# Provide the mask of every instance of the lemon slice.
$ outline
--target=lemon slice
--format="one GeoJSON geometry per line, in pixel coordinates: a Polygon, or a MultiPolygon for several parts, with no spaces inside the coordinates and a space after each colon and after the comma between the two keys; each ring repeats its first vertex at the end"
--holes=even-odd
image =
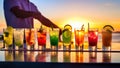
{"type": "Polygon", "coordinates": [[[13,33],[13,27],[9,26],[8,25],[7,30],[9,33],[13,33]]]}
{"type": "Polygon", "coordinates": [[[72,26],[68,24],[64,26],[64,29],[72,30],[72,26]]]}
{"type": "Polygon", "coordinates": [[[114,28],[110,25],[106,25],[102,28],[106,31],[112,33],[114,30],[114,28]]]}

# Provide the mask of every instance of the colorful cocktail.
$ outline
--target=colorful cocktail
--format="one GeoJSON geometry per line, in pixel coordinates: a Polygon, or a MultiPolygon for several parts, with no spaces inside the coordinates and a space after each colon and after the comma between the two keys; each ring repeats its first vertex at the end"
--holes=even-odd
{"type": "Polygon", "coordinates": [[[23,48],[23,44],[24,36],[24,29],[14,29],[14,41],[15,49],[21,48],[19,49],[23,48]]]}
{"type": "Polygon", "coordinates": [[[112,36],[112,31],[113,33],[114,29],[111,25],[106,25],[103,27],[102,34],[102,39],[103,51],[110,51],[111,49],[112,36]]]}
{"type": "Polygon", "coordinates": [[[50,32],[50,41],[51,47],[54,46],[54,47],[58,47],[59,37],[59,29],[55,28],[53,29],[51,29],[50,32]]]}
{"type": "Polygon", "coordinates": [[[68,24],[64,26],[64,30],[62,32],[63,45],[65,49],[66,48],[67,50],[68,46],[70,50],[71,41],[72,33],[72,26],[68,24]]]}
{"type": "Polygon", "coordinates": [[[89,46],[89,50],[97,50],[97,46],[98,38],[98,29],[89,29],[88,36],[89,46]]]}
{"type": "Polygon", "coordinates": [[[84,32],[85,34],[84,30],[78,29],[76,29],[74,30],[75,34],[75,40],[76,48],[78,48],[82,49],[84,42],[84,32]]]}
{"type": "Polygon", "coordinates": [[[25,29],[25,35],[27,47],[27,49],[34,49],[35,39],[35,30],[33,29],[25,29]]]}
{"type": "Polygon", "coordinates": [[[43,47],[45,48],[46,44],[46,39],[47,33],[45,29],[42,28],[38,30],[37,33],[38,45],[39,49],[40,47],[44,48],[43,47]]]}
{"type": "Polygon", "coordinates": [[[13,49],[13,28],[9,26],[7,28],[3,30],[4,34],[3,34],[5,46],[5,48],[9,49],[13,49]]]}

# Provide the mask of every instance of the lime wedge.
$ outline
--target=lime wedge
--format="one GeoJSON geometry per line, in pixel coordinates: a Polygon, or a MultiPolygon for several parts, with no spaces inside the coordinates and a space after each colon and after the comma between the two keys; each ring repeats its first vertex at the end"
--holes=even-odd
{"type": "Polygon", "coordinates": [[[68,24],[64,26],[64,29],[72,30],[72,26],[68,24]]]}
{"type": "Polygon", "coordinates": [[[106,31],[112,33],[114,30],[114,28],[110,25],[106,25],[102,28],[106,31]]]}
{"type": "Polygon", "coordinates": [[[71,37],[71,31],[67,30],[69,29],[64,29],[66,30],[63,30],[63,35],[66,39],[67,38],[71,37]]]}

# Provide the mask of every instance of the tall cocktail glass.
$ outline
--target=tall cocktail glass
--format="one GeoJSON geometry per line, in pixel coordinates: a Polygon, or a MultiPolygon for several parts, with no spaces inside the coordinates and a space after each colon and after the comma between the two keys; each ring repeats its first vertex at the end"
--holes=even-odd
{"type": "Polygon", "coordinates": [[[76,29],[74,30],[75,34],[75,41],[76,49],[78,49],[82,50],[83,49],[84,41],[84,37],[85,33],[84,30],[78,29],[76,29]]]}
{"type": "Polygon", "coordinates": [[[41,29],[40,31],[40,28],[37,32],[37,36],[38,44],[38,49],[45,49],[46,47],[46,42],[47,30],[45,29],[41,29]]]}
{"type": "Polygon", "coordinates": [[[23,49],[23,45],[24,35],[24,29],[14,29],[14,41],[15,49],[23,49]]]}
{"type": "Polygon", "coordinates": [[[3,33],[4,41],[5,49],[13,49],[13,28],[9,26],[9,28],[8,26],[5,30],[4,28],[3,31],[4,35],[3,33]]]}
{"type": "Polygon", "coordinates": [[[112,31],[113,33],[114,29],[111,25],[106,25],[103,27],[102,34],[102,44],[103,48],[102,46],[103,50],[104,51],[110,51],[111,49],[112,36],[112,31]]]}
{"type": "Polygon", "coordinates": [[[96,51],[97,49],[98,36],[98,29],[89,29],[88,36],[89,48],[90,51],[96,51]]]}
{"type": "Polygon", "coordinates": [[[35,29],[31,28],[32,29],[25,29],[25,35],[27,48],[29,50],[30,49],[34,49],[35,39],[35,29]]]}
{"type": "Polygon", "coordinates": [[[59,37],[59,29],[57,28],[52,28],[54,29],[50,29],[49,33],[50,31],[50,41],[51,47],[52,49],[56,49],[57,51],[58,47],[59,37]]]}
{"type": "Polygon", "coordinates": [[[63,49],[66,49],[64,50],[69,49],[70,51],[71,47],[71,43],[72,33],[72,26],[68,24],[64,26],[64,30],[62,31],[62,35],[63,45],[63,49]]]}

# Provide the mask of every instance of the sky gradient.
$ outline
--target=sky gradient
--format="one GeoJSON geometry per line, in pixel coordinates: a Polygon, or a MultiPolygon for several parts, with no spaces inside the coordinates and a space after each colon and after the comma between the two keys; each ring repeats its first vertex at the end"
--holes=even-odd
{"type": "MultiPolygon", "coordinates": [[[[99,28],[101,30],[104,25],[108,24],[112,25],[115,29],[116,31],[120,30],[120,7],[119,9],[120,4],[120,0],[29,0],[35,4],[43,15],[48,18],[56,24],[60,26],[62,28],[63,28],[65,24],[69,24],[73,26],[73,28],[78,27],[79,27],[83,24],[85,24],[85,28],[87,29],[87,25],[88,21],[90,23],[90,27],[93,28],[99,28]]],[[[5,26],[6,28],[6,24],[4,19],[3,8],[3,0],[0,0],[0,10],[2,10],[0,14],[0,25],[3,25],[0,29],[4,28],[5,26]]],[[[39,22],[35,20],[35,27],[39,27],[38,24],[41,24],[39,22]]]]}

